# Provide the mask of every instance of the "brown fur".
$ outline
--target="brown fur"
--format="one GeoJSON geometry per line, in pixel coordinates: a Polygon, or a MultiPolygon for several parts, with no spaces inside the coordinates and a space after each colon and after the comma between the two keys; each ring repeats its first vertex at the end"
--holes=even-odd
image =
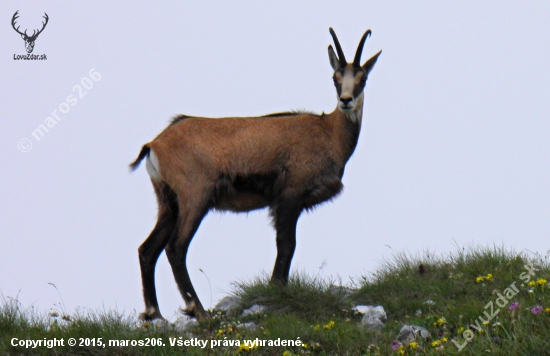
{"type": "MultiPolygon", "coordinates": [[[[146,311],[142,315],[143,319],[161,318],[156,297],[154,282],[154,268],[160,252],[165,250],[181,293],[187,305],[187,312],[202,321],[208,317],[199,300],[189,278],[185,261],[189,244],[205,215],[212,209],[242,212],[268,207],[277,231],[277,257],[271,282],[287,282],[296,239],[296,223],[302,211],[331,199],[340,193],[343,187],[341,180],[345,165],[356,147],[360,129],[360,119],[351,119],[349,111],[338,109],[328,115],[294,112],[272,114],[260,117],[210,119],[183,115],[174,118],[170,125],[152,141],[143,147],[137,159],[131,165],[132,169],[138,168],[139,162],[152,152],[157,156],[160,178],[153,181],[159,204],[159,219],[152,233],[139,249],[146,311]]],[[[340,80],[345,72],[352,70],[355,78],[352,99],[345,98],[346,104],[353,101],[354,118],[361,117],[364,81],[358,80],[360,71],[366,77],[374,65],[378,54],[361,67],[341,67],[337,58],[330,57],[340,80]]],[[[339,95],[341,82],[336,84],[339,95]]]]}

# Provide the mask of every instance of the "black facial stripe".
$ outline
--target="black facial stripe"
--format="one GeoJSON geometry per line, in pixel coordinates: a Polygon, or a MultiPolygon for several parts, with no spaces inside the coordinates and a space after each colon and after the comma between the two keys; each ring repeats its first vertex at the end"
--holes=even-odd
{"type": "Polygon", "coordinates": [[[361,68],[354,68],[354,77],[355,77],[360,73],[364,74],[363,75],[358,84],[355,85],[353,94],[354,98],[354,99],[358,97],[364,89],[366,83],[366,79],[367,73],[361,68]]]}
{"type": "Polygon", "coordinates": [[[354,99],[358,97],[363,91],[365,86],[360,84],[354,87],[354,90],[353,95],[354,99]]]}
{"type": "MultiPolygon", "coordinates": [[[[335,85],[338,97],[342,96],[341,95],[342,87],[341,83],[339,83],[336,77],[336,72],[333,76],[333,80],[335,85]]],[[[343,76],[343,75],[342,71],[338,71],[338,72],[342,78],[343,76]]]]}

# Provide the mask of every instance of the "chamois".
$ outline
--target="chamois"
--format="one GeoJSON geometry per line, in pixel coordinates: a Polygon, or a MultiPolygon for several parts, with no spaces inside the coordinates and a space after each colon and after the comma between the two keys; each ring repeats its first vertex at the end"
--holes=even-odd
{"type": "Polygon", "coordinates": [[[144,321],[162,317],[157,302],[154,278],[155,265],[161,252],[165,251],[181,294],[186,304],[185,312],[201,321],[208,318],[191,282],[186,265],[186,256],[191,241],[205,215],[212,209],[237,212],[245,212],[268,207],[276,230],[277,257],[270,282],[286,284],[296,244],[296,224],[302,212],[337,196],[343,188],[342,179],[345,165],[355,149],[360,131],[366,80],[381,52],[376,54],[361,66],[360,61],[363,46],[371,31],[366,31],[360,40],[353,63],[347,62],[335,32],[329,28],[338,56],[329,44],[328,52],[337,94],[337,107],[332,113],[319,115],[303,112],[286,112],[257,117],[233,117],[216,119],[181,115],[174,118],[167,128],[152,141],[144,145],[136,160],[129,165],[134,171],[144,158],[158,201],[158,220],[152,232],[139,248],[139,253],[145,310],[140,316],[144,321]]]}

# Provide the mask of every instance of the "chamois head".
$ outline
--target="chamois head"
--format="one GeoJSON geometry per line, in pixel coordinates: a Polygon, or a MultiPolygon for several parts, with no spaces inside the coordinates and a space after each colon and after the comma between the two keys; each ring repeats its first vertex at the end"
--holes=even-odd
{"type": "Polygon", "coordinates": [[[333,79],[337,91],[338,107],[342,112],[352,112],[362,109],[363,97],[363,92],[366,82],[369,73],[374,66],[381,51],[380,51],[362,65],[360,64],[361,54],[366,39],[371,33],[370,29],[366,31],[360,40],[353,63],[347,63],[344,54],[334,30],[331,27],[329,30],[335,44],[338,55],[334,52],[332,45],[328,47],[329,58],[331,65],[334,70],[333,79]]]}

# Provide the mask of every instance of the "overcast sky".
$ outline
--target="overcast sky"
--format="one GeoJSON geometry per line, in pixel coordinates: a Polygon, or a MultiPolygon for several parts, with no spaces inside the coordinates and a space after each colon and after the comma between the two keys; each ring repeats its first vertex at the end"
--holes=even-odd
{"type": "MultiPolygon", "coordinates": [[[[348,58],[352,58],[361,35],[369,28],[373,31],[364,48],[363,59],[384,50],[367,82],[362,130],[357,148],[346,168],[344,193],[334,201],[300,217],[293,269],[323,276],[341,276],[344,282],[373,271],[396,250],[416,254],[428,249],[442,254],[470,244],[498,245],[545,254],[550,245],[550,1],[426,1],[403,2],[385,1],[262,1],[145,3],[141,2],[3,1],[0,5],[0,154],[0,292],[46,311],[61,299],[49,282],[56,284],[70,313],[77,307],[115,309],[127,312],[143,310],[137,249],[156,222],[156,200],[145,168],[130,175],[127,165],[136,157],[142,145],[153,139],[176,113],[210,117],[258,115],[293,109],[331,112],[337,104],[326,47],[331,43],[328,27],[333,26],[348,58]],[[14,55],[26,54],[24,42],[11,26],[11,17],[19,9],[19,30],[40,28],[45,11],[50,21],[37,39],[33,54],[46,54],[48,60],[14,60],[14,55]],[[32,132],[54,114],[60,119],[43,137],[32,132]]],[[[231,290],[231,282],[271,272],[276,254],[274,233],[265,210],[246,215],[211,213],[204,219],[187,255],[191,278],[206,309],[231,290]]],[[[164,253],[157,267],[157,289],[161,312],[168,318],[183,304],[164,253]]]]}

